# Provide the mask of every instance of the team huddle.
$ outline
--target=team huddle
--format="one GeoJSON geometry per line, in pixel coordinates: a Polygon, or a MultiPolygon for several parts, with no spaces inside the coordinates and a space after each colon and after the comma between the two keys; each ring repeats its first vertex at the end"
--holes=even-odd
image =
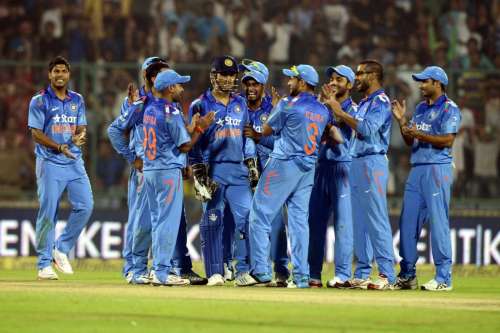
{"type": "MultiPolygon", "coordinates": [[[[327,223],[333,214],[335,236],[334,253],[335,275],[326,285],[331,288],[385,290],[418,288],[416,269],[418,241],[423,224],[429,223],[433,258],[436,267],[435,278],[420,286],[422,290],[441,291],[452,290],[451,268],[452,258],[448,213],[452,180],[451,148],[461,120],[459,108],[445,94],[448,78],[442,68],[431,66],[412,77],[419,84],[424,99],[410,116],[404,102],[391,101],[383,89],[384,67],[374,59],[361,62],[355,72],[346,65],[330,66],[326,73],[329,81],[319,88],[319,75],[312,66],[304,64],[281,70],[288,79],[289,96],[281,97],[274,88],[266,91],[269,69],[261,62],[246,59],[240,63],[231,55],[214,58],[210,70],[210,88],[192,102],[186,116],[180,106],[184,85],[191,77],[180,75],[159,57],[146,58],[142,66],[143,86],[138,90],[131,84],[118,116],[107,129],[114,149],[131,164],[128,188],[129,213],[123,255],[125,261],[123,275],[129,283],[175,286],[188,285],[222,286],[229,280],[239,287],[258,286],[298,288],[321,287],[327,223]],[[402,138],[411,148],[411,170],[406,183],[400,220],[400,272],[396,276],[391,226],[389,220],[386,195],[389,170],[387,155],[393,116],[399,125],[402,138]],[[182,181],[191,178],[203,209],[200,225],[201,247],[206,279],[194,272],[186,244],[186,222],[182,181]],[[355,89],[365,97],[357,104],[349,97],[355,89]],[[377,279],[371,280],[374,259],[379,271],[377,279]]],[[[36,172],[40,205],[36,228],[39,279],[58,279],[51,262],[63,273],[72,274],[73,270],[67,256],[92,213],[92,194],[80,151],[86,137],[85,107],[82,96],[67,89],[71,67],[63,57],[56,57],[49,65],[49,86],[33,97],[30,104],[28,125],[36,143],[36,172]],[[54,234],[59,199],[66,188],[72,208],[68,223],[56,242],[54,234]]]]}

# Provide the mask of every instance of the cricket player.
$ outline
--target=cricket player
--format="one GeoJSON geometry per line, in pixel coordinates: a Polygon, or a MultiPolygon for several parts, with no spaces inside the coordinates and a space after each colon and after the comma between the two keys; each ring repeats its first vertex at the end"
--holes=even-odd
{"type": "Polygon", "coordinates": [[[331,118],[328,109],[314,96],[314,89],[318,82],[318,73],[311,65],[299,65],[283,70],[283,74],[289,77],[288,84],[291,95],[282,99],[273,110],[262,130],[262,135],[267,136],[274,135],[278,136],[267,164],[257,186],[250,215],[250,230],[252,271],[236,280],[235,284],[239,286],[247,286],[270,283],[272,277],[270,273],[270,238],[273,221],[280,212],[285,203],[288,209],[288,231],[291,245],[292,279],[288,284],[288,288],[309,288],[309,267],[308,263],[309,229],[308,221],[309,201],[314,180],[315,166],[319,151],[322,134],[331,118]]]}
{"type": "Polygon", "coordinates": [[[249,122],[249,117],[246,100],[234,92],[237,87],[236,81],[238,72],[238,64],[232,56],[219,56],[212,61],[210,77],[212,87],[191,104],[189,112],[190,118],[199,113],[202,117],[211,111],[215,111],[215,123],[205,132],[195,148],[190,154],[190,163],[192,164],[197,196],[204,201],[202,220],[200,224],[201,246],[209,286],[219,286],[224,284],[223,228],[225,228],[224,211],[226,202],[229,206],[235,223],[234,246],[234,256],[236,260],[236,275],[240,275],[249,271],[248,230],[248,217],[252,198],[251,183],[258,181],[258,173],[256,161],[255,143],[243,135],[244,126],[249,122]]]}
{"type": "Polygon", "coordinates": [[[352,199],[357,205],[353,212],[354,253],[357,258],[357,265],[351,285],[356,288],[384,290],[392,289],[396,279],[394,271],[394,257],[392,241],[392,233],[388,215],[386,194],[389,172],[386,154],[388,149],[391,127],[391,102],[382,87],[383,79],[383,66],[375,60],[367,60],[360,63],[355,74],[355,88],[365,96],[360,102],[354,116],[333,105],[330,105],[336,119],[343,122],[357,132],[353,144],[353,159],[351,168],[352,192],[352,199]],[[379,270],[379,277],[375,282],[370,280],[372,256],[374,254],[379,270]]]}
{"type": "MultiPolygon", "coordinates": [[[[272,95],[265,93],[265,87],[269,74],[268,68],[261,62],[251,60],[247,60],[240,64],[240,68],[244,73],[242,79],[242,84],[250,115],[250,124],[245,129],[245,135],[256,142],[256,146],[258,158],[259,174],[263,171],[274,146],[274,136],[262,136],[262,126],[267,120],[274,104],[278,102],[279,98],[273,86],[272,91],[272,95]]],[[[272,224],[271,241],[271,257],[274,264],[275,277],[273,286],[282,287],[286,287],[288,278],[290,274],[288,270],[289,259],[287,252],[287,243],[286,232],[283,214],[278,214],[272,224]]]]}
{"type": "Polygon", "coordinates": [[[143,122],[145,136],[144,143],[144,172],[145,188],[151,213],[153,270],[152,275],[152,285],[183,285],[190,284],[189,280],[170,273],[172,256],[174,251],[183,210],[183,187],[182,170],[186,165],[186,154],[193,146],[214,119],[214,112],[209,113],[203,117],[193,116],[189,132],[185,125],[183,114],[176,104],[180,102],[183,91],[182,84],[190,81],[190,76],[182,76],[173,70],[168,69],[159,73],[155,79],[151,102],[145,107],[143,122]]]}
{"type": "Polygon", "coordinates": [[[413,79],[419,83],[421,92],[425,100],[418,104],[410,120],[407,119],[405,102],[393,101],[393,114],[400,126],[402,135],[407,145],[411,146],[411,169],[405,188],[402,210],[399,223],[400,229],[400,255],[402,259],[395,289],[417,289],[416,264],[418,258],[417,249],[417,244],[423,224],[428,222],[430,229],[432,254],[436,270],[434,278],[421,286],[421,290],[438,291],[452,291],[452,254],[449,223],[449,208],[452,179],[452,163],[451,148],[460,126],[461,114],[457,105],[445,95],[445,88],[448,83],[447,75],[442,68],[435,66],[429,66],[420,73],[412,75],[413,79]]]}
{"type": "Polygon", "coordinates": [[[36,249],[38,256],[38,279],[57,280],[58,276],[51,266],[53,260],[57,269],[65,274],[73,274],[73,270],[67,256],[89,219],[93,209],[93,198],[90,183],[83,163],[81,148],[86,142],[86,119],[84,98],[79,94],[67,88],[70,77],[70,64],[64,57],[58,56],[49,63],[48,72],[49,86],[38,93],[31,99],[29,107],[28,126],[35,142],[37,190],[40,206],[36,222],[36,249]],[[66,189],[72,209],[65,227],[59,238],[55,241],[55,229],[60,198],[66,189]]]}
{"type": "MultiPolygon", "coordinates": [[[[123,252],[125,262],[123,273],[129,283],[140,284],[149,284],[150,280],[147,266],[148,262],[148,254],[151,243],[151,227],[150,212],[144,185],[142,168],[143,168],[144,153],[143,144],[144,139],[143,120],[144,109],[152,98],[151,92],[154,81],[158,73],[169,68],[168,64],[164,59],[157,57],[148,57],[142,65],[142,74],[145,84],[137,91],[130,84],[128,97],[123,101],[120,114],[108,128],[108,134],[111,143],[117,152],[125,158],[132,165],[129,179],[128,196],[129,215],[123,252]]],[[[191,284],[204,284],[208,281],[192,271],[192,266],[186,245],[186,224],[184,210],[181,217],[181,223],[173,259],[174,273],[190,280],[191,284]]]]}
{"type": "MultiPolygon", "coordinates": [[[[328,220],[333,212],[335,236],[334,252],[335,276],[333,280],[328,281],[327,286],[334,288],[351,288],[350,282],[352,273],[353,235],[351,197],[351,190],[349,177],[352,158],[351,153],[354,134],[353,129],[344,123],[333,121],[334,126],[338,128],[342,137],[342,143],[333,142],[330,138],[320,145],[319,155],[314,184],[309,205],[309,255],[310,277],[309,283],[311,287],[322,287],[321,274],[324,258],[326,231],[328,220]]],[[[354,84],[355,75],[352,69],[344,65],[329,67],[326,72],[330,82],[323,89],[323,94],[329,94],[323,98],[329,99],[329,104],[353,116],[357,110],[357,106],[350,97],[350,92],[354,84]]]]}

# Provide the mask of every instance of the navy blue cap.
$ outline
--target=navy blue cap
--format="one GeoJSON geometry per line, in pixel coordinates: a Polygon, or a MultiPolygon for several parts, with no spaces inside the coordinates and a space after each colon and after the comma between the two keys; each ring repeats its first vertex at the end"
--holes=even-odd
{"type": "Polygon", "coordinates": [[[432,79],[438,81],[444,85],[448,85],[448,79],[447,75],[444,70],[440,67],[436,66],[429,66],[424,69],[421,73],[416,74],[412,74],[412,78],[416,81],[423,81],[428,79],[432,79]]]}
{"type": "Polygon", "coordinates": [[[156,77],[154,84],[154,88],[159,91],[163,90],[167,88],[172,85],[185,83],[190,81],[191,77],[189,76],[182,76],[178,74],[178,73],[171,69],[169,69],[159,73],[156,77]]]}
{"type": "Polygon", "coordinates": [[[346,78],[351,84],[353,84],[355,79],[355,74],[353,70],[349,67],[344,65],[339,65],[334,67],[332,66],[327,68],[326,73],[328,77],[330,77],[335,73],[336,73],[341,76],[346,78]]]}
{"type": "Polygon", "coordinates": [[[291,77],[298,77],[298,78],[303,80],[309,84],[313,86],[317,85],[319,81],[319,76],[316,70],[312,66],[305,64],[301,64],[297,66],[293,66],[289,69],[283,69],[282,71],[284,75],[291,77]]]}
{"type": "Polygon", "coordinates": [[[230,75],[239,73],[238,72],[238,65],[236,59],[233,57],[228,55],[224,55],[224,56],[217,57],[213,59],[211,66],[211,72],[220,73],[226,75],[230,75]]]}

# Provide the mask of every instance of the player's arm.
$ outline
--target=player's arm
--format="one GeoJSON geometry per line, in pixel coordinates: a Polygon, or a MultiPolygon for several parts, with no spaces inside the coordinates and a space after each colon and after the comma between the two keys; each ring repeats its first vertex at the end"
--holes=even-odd
{"type": "Polygon", "coordinates": [[[31,128],[31,133],[33,138],[35,142],[46,147],[50,149],[56,150],[58,152],[63,154],[69,158],[74,159],[75,159],[75,156],[70,152],[69,147],[67,144],[59,144],[54,141],[50,138],[44,134],[42,130],[35,128],[31,128]]]}
{"type": "Polygon", "coordinates": [[[423,132],[417,130],[415,125],[411,127],[405,126],[407,127],[402,127],[403,136],[408,136],[413,139],[411,140],[416,139],[422,142],[428,143],[438,148],[450,148],[453,143],[455,138],[455,134],[433,135],[427,134],[423,132]]]}
{"type": "Polygon", "coordinates": [[[191,122],[189,126],[193,129],[190,134],[186,129],[186,131],[190,137],[190,141],[184,143],[178,146],[178,148],[181,152],[186,153],[190,151],[201,137],[206,129],[212,124],[215,118],[215,112],[212,111],[201,117],[199,113],[195,114],[191,119],[191,122]]]}
{"type": "Polygon", "coordinates": [[[406,102],[404,99],[402,103],[394,99],[391,103],[391,111],[394,117],[399,125],[401,134],[405,142],[408,146],[412,146],[414,141],[414,137],[408,134],[406,130],[408,127],[409,122],[406,115],[406,102]]]}
{"type": "Polygon", "coordinates": [[[286,113],[284,109],[284,104],[288,102],[286,98],[279,101],[277,105],[273,108],[266,122],[262,127],[262,136],[267,137],[280,132],[283,127],[286,120],[286,113]]]}

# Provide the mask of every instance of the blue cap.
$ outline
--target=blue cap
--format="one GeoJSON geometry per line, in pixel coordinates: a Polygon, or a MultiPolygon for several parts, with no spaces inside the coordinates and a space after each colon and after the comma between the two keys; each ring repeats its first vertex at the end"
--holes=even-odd
{"type": "Polygon", "coordinates": [[[141,67],[142,70],[146,70],[148,67],[154,63],[156,63],[160,62],[165,64],[168,66],[167,61],[159,57],[155,56],[151,57],[149,57],[145,59],[141,67]]]}
{"type": "MultiPolygon", "coordinates": [[[[244,59],[240,65],[238,66],[240,71],[249,72],[250,72],[256,75],[258,77],[252,76],[248,76],[253,78],[258,82],[264,85],[267,81],[269,76],[269,71],[268,69],[263,63],[256,61],[248,59],[244,59]],[[257,74],[255,73],[260,73],[261,75],[257,74]]],[[[247,73],[246,72],[243,78],[247,77],[247,73]]]]}
{"type": "Polygon", "coordinates": [[[156,78],[154,84],[154,88],[159,91],[163,90],[173,85],[178,84],[186,83],[186,82],[190,81],[191,77],[189,76],[182,76],[178,74],[178,73],[171,69],[169,69],[159,73],[156,78]]]}
{"type": "Polygon", "coordinates": [[[293,66],[289,69],[283,69],[282,71],[284,75],[291,77],[297,77],[303,80],[309,84],[313,86],[317,85],[319,81],[319,76],[317,72],[312,66],[304,64],[301,64],[297,66],[293,66]]]}
{"type": "Polygon", "coordinates": [[[213,59],[211,66],[211,72],[218,73],[220,73],[224,75],[230,75],[237,74],[238,72],[238,65],[236,60],[234,57],[227,55],[223,55],[225,56],[220,56],[213,59]]]}
{"type": "Polygon", "coordinates": [[[264,85],[267,81],[267,78],[264,73],[257,71],[253,70],[255,71],[245,71],[243,76],[242,79],[243,82],[248,79],[253,79],[257,82],[264,85]]]}
{"type": "Polygon", "coordinates": [[[327,68],[326,73],[328,77],[330,77],[335,73],[336,73],[341,76],[346,78],[351,84],[353,84],[355,79],[355,74],[351,68],[347,66],[343,65],[339,65],[334,67],[332,66],[327,68]]]}
{"type": "Polygon", "coordinates": [[[412,74],[412,78],[416,81],[423,81],[428,79],[432,79],[440,82],[444,85],[448,85],[448,79],[447,75],[444,70],[440,67],[436,66],[429,66],[424,69],[421,73],[416,74],[412,74]]]}

